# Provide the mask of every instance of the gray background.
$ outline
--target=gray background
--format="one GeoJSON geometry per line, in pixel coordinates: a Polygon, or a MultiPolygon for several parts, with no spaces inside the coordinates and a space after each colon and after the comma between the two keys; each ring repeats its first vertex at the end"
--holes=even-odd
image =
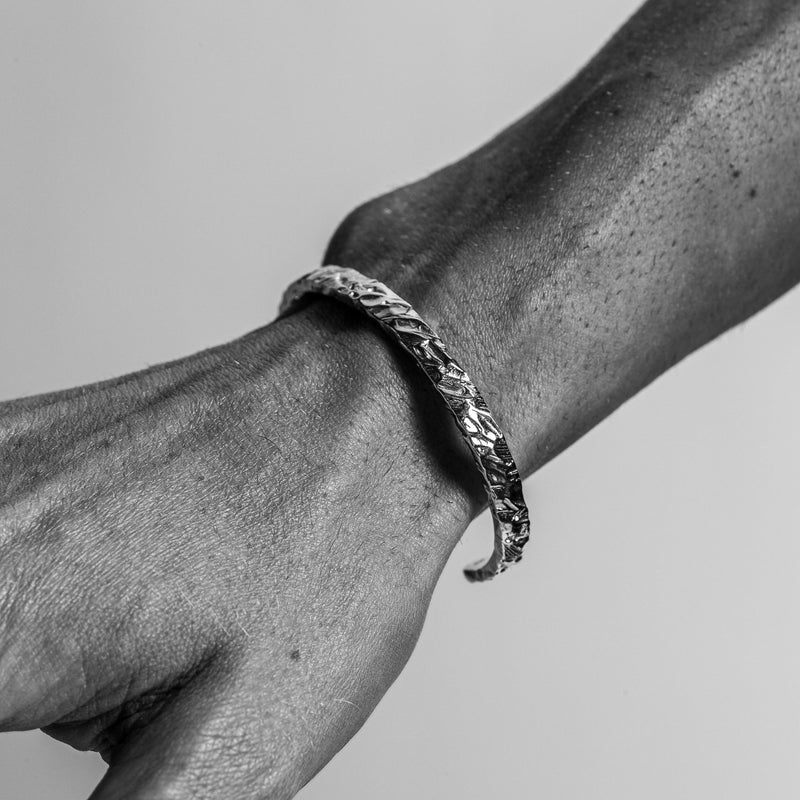
{"type": "MultiPolygon", "coordinates": [[[[54,389],[130,371],[234,337],[272,318],[282,286],[317,262],[330,231],[354,204],[456,158],[532,107],[577,69],[637,5],[631,0],[341,2],[148,2],[4,0],[0,4],[0,253],[0,398],[54,389]]],[[[782,798],[800,795],[800,599],[797,485],[800,294],[795,293],[669,373],[527,483],[536,532],[524,565],[490,586],[469,586],[461,579],[460,565],[484,554],[491,538],[488,517],[474,524],[444,575],[418,648],[409,666],[361,733],[301,795],[306,800],[376,798],[782,798]],[[505,682],[519,693],[512,703],[496,702],[505,682]]],[[[38,732],[0,736],[0,798],[84,798],[103,770],[99,757],[72,752],[38,732]]]]}

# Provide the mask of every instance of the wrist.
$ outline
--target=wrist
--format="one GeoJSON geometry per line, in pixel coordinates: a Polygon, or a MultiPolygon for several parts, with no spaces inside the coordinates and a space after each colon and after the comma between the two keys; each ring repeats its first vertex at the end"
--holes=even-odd
{"type": "Polygon", "coordinates": [[[411,520],[421,540],[426,531],[433,531],[446,557],[471,519],[486,504],[485,494],[473,460],[444,404],[420,368],[367,317],[328,298],[311,298],[306,306],[260,331],[266,351],[281,354],[281,363],[271,370],[265,390],[276,390],[297,434],[331,446],[330,453],[352,477],[363,474],[360,502],[369,507],[379,523],[402,525],[411,520]]]}

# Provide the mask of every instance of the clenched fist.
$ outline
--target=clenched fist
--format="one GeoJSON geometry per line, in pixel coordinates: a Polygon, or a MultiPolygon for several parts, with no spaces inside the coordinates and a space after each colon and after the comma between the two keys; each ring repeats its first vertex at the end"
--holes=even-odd
{"type": "Polygon", "coordinates": [[[228,345],[114,381],[0,405],[0,501],[0,724],[5,731],[38,728],[78,748],[99,750],[110,767],[94,798],[290,798],[355,733],[401,669],[415,644],[438,573],[481,499],[468,454],[424,376],[366,320],[328,300],[315,300],[308,308],[228,345]]]}

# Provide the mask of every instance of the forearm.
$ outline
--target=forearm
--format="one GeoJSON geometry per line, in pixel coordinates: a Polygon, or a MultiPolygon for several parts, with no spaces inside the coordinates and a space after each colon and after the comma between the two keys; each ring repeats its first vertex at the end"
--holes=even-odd
{"type": "Polygon", "coordinates": [[[487,145],[451,167],[358,209],[334,237],[327,261],[355,267],[386,281],[434,323],[481,388],[506,430],[523,472],[533,471],[679,359],[770,302],[800,279],[800,8],[797,3],[665,2],[650,2],[566,88],[487,145]]]}

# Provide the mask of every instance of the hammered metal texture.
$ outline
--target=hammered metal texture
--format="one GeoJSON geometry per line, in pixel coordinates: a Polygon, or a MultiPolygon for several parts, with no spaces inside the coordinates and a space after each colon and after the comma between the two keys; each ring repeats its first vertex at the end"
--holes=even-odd
{"type": "Polygon", "coordinates": [[[310,272],[290,285],[284,294],[280,309],[281,314],[289,313],[306,293],[316,293],[336,298],[365,313],[377,322],[412,355],[446,403],[467,443],[482,477],[494,523],[494,551],[487,561],[479,561],[463,571],[469,581],[484,581],[494,577],[522,558],[522,550],[530,536],[530,525],[519,473],[504,436],[472,381],[447,350],[442,341],[405,300],[382,283],[346,267],[326,266],[310,272]]]}
{"type": "Polygon", "coordinates": [[[447,351],[445,345],[408,303],[379,281],[371,279],[352,269],[325,265],[300,278],[286,290],[280,308],[281,315],[290,312],[305,294],[318,293],[338,299],[365,313],[380,324],[417,362],[445,401],[468,445],[482,476],[494,522],[494,551],[489,559],[469,566],[463,572],[469,581],[484,581],[490,579],[521,559],[523,548],[529,538],[529,517],[523,494],[520,476],[504,436],[489,411],[482,397],[468,376],[447,351]]]}

